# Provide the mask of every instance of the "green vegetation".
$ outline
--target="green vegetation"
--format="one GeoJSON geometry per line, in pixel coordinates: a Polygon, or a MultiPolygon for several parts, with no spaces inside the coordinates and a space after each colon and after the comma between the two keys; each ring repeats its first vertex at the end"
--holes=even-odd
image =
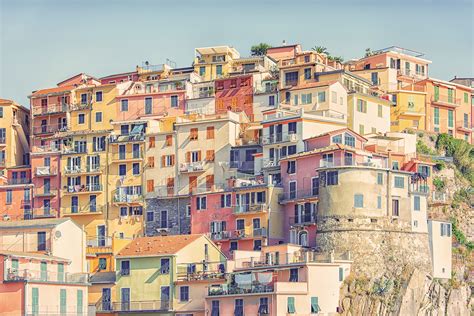
{"type": "Polygon", "coordinates": [[[436,188],[437,191],[443,191],[446,185],[445,181],[442,179],[438,177],[437,177],[433,179],[433,184],[436,188]]]}
{"type": "Polygon", "coordinates": [[[422,140],[418,140],[416,145],[417,151],[418,153],[428,155],[435,155],[437,154],[436,151],[427,146],[422,140]]]}
{"type": "Polygon", "coordinates": [[[435,160],[435,168],[439,171],[440,171],[446,168],[446,163],[443,161],[439,160],[435,160]]]}
{"type": "Polygon", "coordinates": [[[268,49],[272,47],[272,46],[266,43],[260,43],[256,45],[253,45],[251,48],[251,55],[254,56],[261,56],[265,55],[268,49]]]}
{"type": "MultiPolygon", "coordinates": [[[[449,135],[445,134],[440,134],[436,142],[436,148],[440,151],[445,152],[446,156],[453,157],[454,164],[463,176],[465,178],[473,185],[474,183],[474,150],[472,145],[465,141],[460,139],[456,139],[449,135]]],[[[418,150],[418,143],[417,148],[418,150]]]]}
{"type": "Polygon", "coordinates": [[[468,251],[470,251],[474,250],[474,242],[470,241],[468,241],[463,232],[459,229],[457,219],[453,217],[454,218],[451,218],[452,227],[452,231],[454,236],[459,243],[460,244],[466,247],[468,251]]]}

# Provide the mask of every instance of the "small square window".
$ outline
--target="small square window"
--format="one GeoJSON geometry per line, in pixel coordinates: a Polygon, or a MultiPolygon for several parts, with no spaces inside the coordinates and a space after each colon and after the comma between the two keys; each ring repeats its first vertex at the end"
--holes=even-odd
{"type": "Polygon", "coordinates": [[[85,122],[85,114],[79,114],[78,117],[78,124],[84,124],[85,122]]]}
{"type": "Polygon", "coordinates": [[[128,100],[124,99],[126,100],[121,100],[121,112],[127,112],[128,110],[128,100]]]}
{"type": "Polygon", "coordinates": [[[103,92],[101,91],[97,91],[96,94],[96,102],[102,102],[103,98],[103,92]]]}
{"type": "Polygon", "coordinates": [[[96,117],[96,122],[102,122],[102,112],[96,112],[95,119],[96,117]]]}

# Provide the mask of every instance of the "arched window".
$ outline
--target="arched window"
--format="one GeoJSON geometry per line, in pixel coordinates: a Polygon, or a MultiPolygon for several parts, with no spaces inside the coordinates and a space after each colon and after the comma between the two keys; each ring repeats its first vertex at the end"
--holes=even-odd
{"type": "Polygon", "coordinates": [[[299,233],[298,240],[298,244],[302,246],[308,246],[308,235],[306,231],[303,231],[299,233]]]}

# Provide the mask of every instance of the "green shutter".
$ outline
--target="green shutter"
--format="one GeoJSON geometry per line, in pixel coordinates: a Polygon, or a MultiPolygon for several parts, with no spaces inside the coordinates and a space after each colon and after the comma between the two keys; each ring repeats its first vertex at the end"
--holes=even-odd
{"type": "Polygon", "coordinates": [[[65,316],[67,308],[65,307],[67,306],[66,299],[66,289],[60,289],[60,314],[65,316]]]}
{"type": "Polygon", "coordinates": [[[32,288],[32,314],[34,315],[38,315],[39,313],[39,292],[38,288],[32,288]]]}
{"type": "Polygon", "coordinates": [[[81,290],[77,290],[77,313],[78,315],[82,315],[83,311],[83,291],[81,290]]]}
{"type": "Polygon", "coordinates": [[[58,282],[63,282],[64,280],[64,264],[60,263],[58,263],[58,282]]]}
{"type": "Polygon", "coordinates": [[[319,313],[321,310],[319,306],[318,299],[318,297],[311,297],[311,313],[319,313]]]}
{"type": "Polygon", "coordinates": [[[339,281],[342,282],[344,278],[344,272],[342,267],[339,267],[339,281]]]}
{"type": "Polygon", "coordinates": [[[464,102],[467,103],[469,102],[468,93],[465,92],[464,95],[464,102]]]}
{"type": "Polygon", "coordinates": [[[47,263],[45,262],[41,262],[40,268],[41,268],[40,276],[42,281],[47,281],[47,263]]]}
{"type": "Polygon", "coordinates": [[[12,262],[11,266],[13,270],[18,271],[19,265],[19,263],[17,259],[13,259],[12,262]]]}
{"type": "Polygon", "coordinates": [[[287,301],[288,309],[288,313],[293,314],[291,313],[295,313],[295,298],[293,297],[288,297],[287,301]]]}
{"type": "Polygon", "coordinates": [[[448,102],[453,103],[453,89],[448,88],[448,102]]]}
{"type": "Polygon", "coordinates": [[[439,100],[439,86],[434,86],[434,100],[437,101],[439,100]]]}
{"type": "Polygon", "coordinates": [[[448,127],[454,127],[454,114],[453,110],[449,110],[448,113],[448,127]]]}
{"type": "Polygon", "coordinates": [[[435,125],[439,125],[439,108],[434,108],[434,123],[435,125]]]}

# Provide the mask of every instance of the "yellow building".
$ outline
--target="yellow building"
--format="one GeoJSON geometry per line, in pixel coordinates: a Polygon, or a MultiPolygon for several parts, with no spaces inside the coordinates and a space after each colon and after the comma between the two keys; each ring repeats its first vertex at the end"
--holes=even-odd
{"type": "Polygon", "coordinates": [[[4,173],[5,168],[24,165],[29,165],[29,160],[28,156],[29,150],[29,143],[28,139],[30,126],[29,113],[27,109],[13,101],[10,100],[0,99],[0,176],[5,174],[4,173]]]}
{"type": "Polygon", "coordinates": [[[426,93],[424,92],[399,90],[394,93],[396,105],[391,108],[391,131],[396,132],[401,132],[408,128],[411,129],[425,130],[425,118],[426,114],[425,111],[426,93]]]}
{"type": "Polygon", "coordinates": [[[214,47],[196,48],[195,51],[194,70],[206,81],[213,80],[227,75],[232,69],[232,61],[239,58],[240,54],[235,48],[227,46],[216,46],[214,47]]]}

